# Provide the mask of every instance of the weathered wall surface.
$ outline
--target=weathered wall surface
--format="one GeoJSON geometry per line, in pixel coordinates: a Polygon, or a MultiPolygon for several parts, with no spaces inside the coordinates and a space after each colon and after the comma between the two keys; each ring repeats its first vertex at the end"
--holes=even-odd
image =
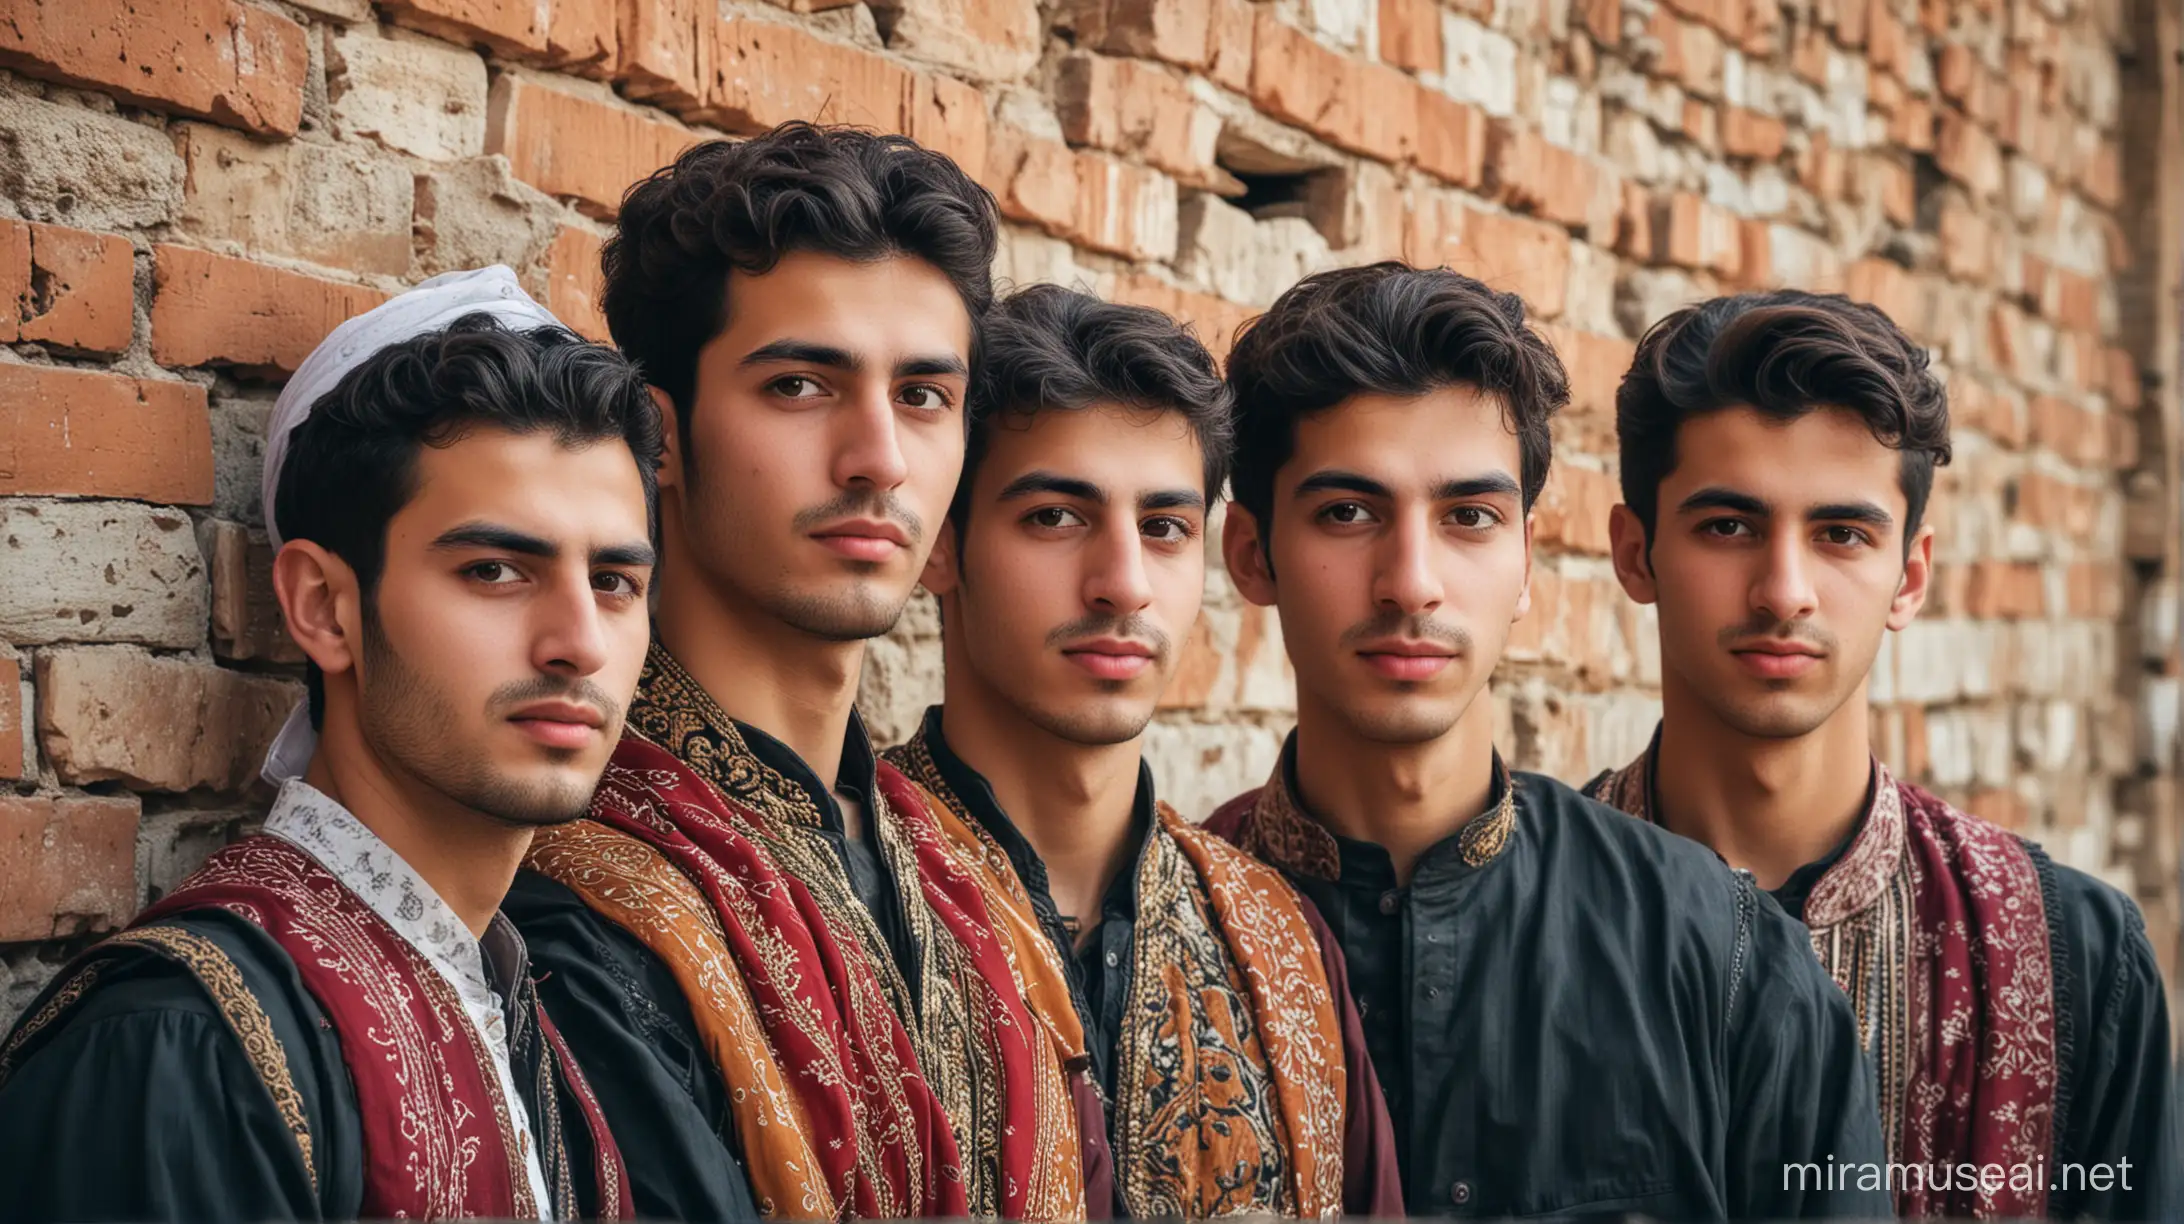
{"type": "MultiPolygon", "coordinates": [[[[1613,480],[1611,394],[1641,328],[1682,301],[1727,289],[1778,284],[1839,289],[1881,305],[1934,350],[1956,393],[1959,462],[1942,479],[1937,599],[1883,656],[1873,687],[1879,749],[1898,769],[2134,891],[2170,950],[2177,922],[2176,306],[2174,12],[2152,0],[790,0],[0,0],[0,837],[0,1019],[14,1014],[67,950],[119,922],[263,809],[257,757],[299,686],[268,590],[258,486],[262,426],[281,379],[334,323],[427,274],[505,261],[574,326],[596,335],[596,252],[624,188],[690,142],[803,116],[902,130],[957,157],[995,191],[1009,220],[1003,276],[1065,281],[1188,316],[1215,342],[1304,271],[1381,257],[1449,264],[1525,295],[1573,369],[1577,394],[1538,521],[1538,593],[1495,687],[1507,748],[1519,764],[1577,779],[1639,750],[1655,715],[1652,622],[1622,598],[1603,556],[1613,480]]],[[[1205,619],[1151,742],[1167,795],[1197,811],[1266,775],[1291,703],[1278,627],[1215,576],[1205,619]]],[[[924,604],[872,652],[865,691],[877,730],[900,736],[938,687],[937,623],[924,604]]]]}

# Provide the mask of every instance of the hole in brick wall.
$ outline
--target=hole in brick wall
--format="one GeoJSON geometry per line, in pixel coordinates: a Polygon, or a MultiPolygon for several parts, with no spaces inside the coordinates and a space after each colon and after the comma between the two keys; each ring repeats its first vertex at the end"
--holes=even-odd
{"type": "Polygon", "coordinates": [[[1923,231],[1937,232],[1947,178],[1932,155],[1927,153],[1915,153],[1911,162],[1914,179],[1914,210],[1916,227],[1923,231]]]}
{"type": "Polygon", "coordinates": [[[1312,172],[1255,174],[1229,169],[1244,188],[1243,195],[1231,198],[1230,203],[1250,213],[1253,217],[1263,220],[1281,217],[1302,217],[1307,215],[1312,172]]]}

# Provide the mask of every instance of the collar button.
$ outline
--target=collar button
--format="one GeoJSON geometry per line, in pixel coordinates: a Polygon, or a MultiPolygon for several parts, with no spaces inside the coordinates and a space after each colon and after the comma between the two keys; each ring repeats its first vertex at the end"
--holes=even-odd
{"type": "Polygon", "coordinates": [[[1396,890],[1389,890],[1382,893],[1378,901],[1378,907],[1381,914],[1391,916],[1398,912],[1401,902],[1399,894],[1396,890]]]}
{"type": "Polygon", "coordinates": [[[1450,1192],[1451,1203],[1459,1207],[1466,1206],[1471,1200],[1473,1192],[1468,1181],[1458,1180],[1453,1183],[1450,1192]]]}

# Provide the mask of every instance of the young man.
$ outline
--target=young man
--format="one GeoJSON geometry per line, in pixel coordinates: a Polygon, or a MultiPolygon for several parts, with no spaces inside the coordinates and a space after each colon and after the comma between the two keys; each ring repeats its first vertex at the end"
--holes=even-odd
{"type": "Polygon", "coordinates": [[[1922,522],[1935,467],[1950,458],[1946,396],[1921,351],[1878,310],[1843,299],[1788,291],[1715,300],[1668,316],[1645,337],[1617,398],[1624,503],[1612,512],[1613,561],[1628,594],[1659,609],[1664,720],[1647,754],[1589,788],[1615,806],[1709,846],[1808,924],[1818,957],[1852,1001],[1878,1074],[1880,1111],[1893,1159],[1906,1167],[1891,1186],[1902,1214],[2156,1218],[2154,1190],[2171,1167],[2162,1133],[2169,1104],[2168,1026],[2161,980],[2138,908],[2115,890],[2049,860],[2039,848],[1896,779],[1870,752],[1867,677],[1885,633],[1908,626],[1925,599],[1932,572],[1933,526],[1922,522]]]}
{"type": "Polygon", "coordinates": [[[498,268],[437,278],[336,329],[287,384],[272,419],[265,485],[276,589],[289,631],[311,662],[309,700],[270,770],[284,781],[262,833],[225,848],[133,924],[65,969],[0,1046],[0,1179],[16,1219],[629,1218],[628,1182],[587,1087],[537,1004],[523,945],[497,908],[536,829],[580,817],[613,748],[646,651],[651,507],[660,436],[640,375],[622,356],[566,333],[498,268]]]}
{"type": "Polygon", "coordinates": [[[947,804],[970,854],[1007,860],[1073,990],[1048,1021],[1080,1029],[1107,1098],[1118,1216],[1200,1219],[1242,1213],[1313,1217],[1344,1211],[1383,1216],[1402,1210],[1386,1116],[1332,941],[1319,942],[1316,916],[1275,873],[1156,802],[1141,739],[1200,611],[1208,508],[1225,483],[1231,425],[1229,396],[1205,347],[1165,315],[1042,284],[1014,294],[986,318],[971,396],[972,425],[963,477],[923,579],[941,603],[947,692],[914,739],[886,757],[947,804]]]}
{"type": "Polygon", "coordinates": [[[1528,609],[1530,510],[1550,466],[1549,418],[1567,399],[1566,376],[1551,349],[1525,326],[1521,301],[1454,273],[1388,263],[1307,277],[1243,333],[1229,361],[1240,435],[1224,554],[1240,593],[1277,611],[1297,680],[1298,724],[1268,785],[1227,804],[1212,826],[1284,870],[1338,933],[1380,1081],[1388,1090],[1410,1212],[1483,1216],[1630,1213],[1673,1219],[1774,1219],[1824,1214],[1887,1215],[1887,1196],[1827,1179],[1825,1162],[1879,1160],[1882,1145],[1849,1007],[1804,952],[1804,933],[1751,885],[1699,848],[1615,813],[1542,776],[1508,772],[1494,750],[1487,683],[1512,623],[1528,609]]]}
{"type": "Polygon", "coordinates": [[[961,471],[974,321],[989,307],[997,225],[994,201],[951,162],[902,138],[792,123],[748,142],[699,146],[630,192],[605,255],[604,310],[618,344],[641,365],[671,426],[661,476],[661,564],[654,649],[591,818],[540,842],[510,904],[550,977],[543,987],[624,1138],[642,1214],[673,1218],[986,1216],[1075,1219],[1087,1211],[1083,1117],[1099,1116],[1081,1053],[1035,1022],[1026,999],[1067,987],[1032,945],[1033,916],[1007,917],[998,877],[960,865],[925,797],[877,759],[852,706],[867,640],[891,628],[914,589],[961,471]],[[727,1176],[741,1156],[755,1204],[727,1176]]]}

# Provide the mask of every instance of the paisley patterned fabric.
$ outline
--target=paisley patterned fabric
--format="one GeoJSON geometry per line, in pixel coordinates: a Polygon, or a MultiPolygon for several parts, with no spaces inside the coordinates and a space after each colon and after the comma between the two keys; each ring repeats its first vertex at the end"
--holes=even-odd
{"type": "MultiPolygon", "coordinates": [[[[428,959],[328,870],[291,842],[261,834],[222,849],[113,942],[160,948],[192,967],[231,1019],[252,1013],[222,996],[241,985],[208,961],[187,955],[189,942],[147,936],[181,929],[162,923],[178,915],[213,907],[263,928],[292,959],[304,984],[336,1030],[358,1106],[365,1168],[362,1214],[370,1218],[425,1217],[540,1218],[541,1214],[574,1213],[574,1201],[538,1204],[492,1051],[466,1016],[460,996],[428,959]]],[[[550,1039],[554,1071],[578,1102],[598,1159],[592,1171],[601,1204],[617,1219],[633,1216],[626,1174],[579,1070],[550,1039]]],[[[262,1044],[244,1033],[246,1050],[279,1101],[288,1085],[277,1047],[263,1058],[262,1044]]],[[[566,1174],[566,1154],[549,1151],[547,1166],[566,1174]]],[[[96,963],[100,948],[86,954],[85,967],[96,963]]]]}
{"type": "MultiPolygon", "coordinates": [[[[2041,879],[2032,855],[2018,838],[1897,779],[1876,759],[1867,817],[1843,854],[1812,888],[1804,914],[1816,955],[1851,999],[1878,1076],[1879,1097],[1892,1160],[1924,1171],[1956,1164],[2046,1165],[2053,1155],[2060,1062],[2050,929],[2041,879]]],[[[1922,1174],[1893,1187],[1899,1215],[2034,1218],[2046,1212],[2048,1178],[2019,1178],[1998,1187],[1959,1175],[1935,1191],[1922,1174]]],[[[1594,780],[1586,794],[1634,816],[1654,821],[1657,805],[1653,776],[1657,742],[1637,762],[1594,780]]]]}
{"type": "Polygon", "coordinates": [[[1024,985],[996,938],[985,892],[943,846],[929,811],[882,776],[868,815],[898,885],[919,954],[919,982],[907,982],[821,831],[820,814],[803,791],[760,761],[726,715],[664,649],[654,645],[615,758],[595,798],[591,819],[540,836],[527,865],[566,886],[661,957],[680,983],[731,1099],[753,1186],[765,1214],[786,1218],[993,1216],[1039,1220],[1082,1220],[1086,1209],[1077,1125],[1058,1051],[1028,1015],[1024,985]]]}
{"type": "MultiPolygon", "coordinates": [[[[1278,873],[1189,823],[1163,803],[1137,867],[1138,914],[1112,1116],[1119,1207],[1132,1218],[1209,1218],[1248,1214],[1319,1217],[1342,1212],[1348,1093],[1343,1036],[1333,992],[1301,900],[1278,873]]],[[[922,734],[887,758],[935,796],[966,860],[988,865],[1017,898],[1024,896],[1003,849],[965,809],[922,744],[922,734]]],[[[1065,987],[1040,1010],[1082,1033],[1065,987]]],[[[1059,954],[1032,921],[1028,945],[1050,960],[1059,954]]]]}

